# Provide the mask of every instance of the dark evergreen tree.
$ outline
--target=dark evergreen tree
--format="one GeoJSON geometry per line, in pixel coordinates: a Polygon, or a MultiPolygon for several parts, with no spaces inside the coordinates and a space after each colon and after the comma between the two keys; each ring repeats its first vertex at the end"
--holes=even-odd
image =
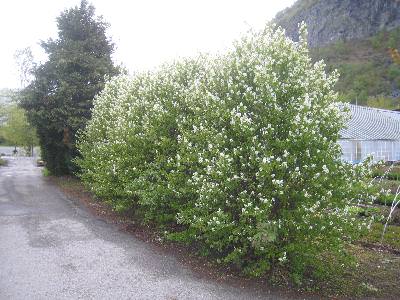
{"type": "Polygon", "coordinates": [[[42,156],[45,161],[50,172],[56,175],[68,174],[75,171],[73,160],[78,154],[75,145],[76,133],[84,127],[91,114],[91,110],[94,96],[103,89],[106,77],[117,75],[118,69],[114,66],[111,56],[115,47],[106,35],[107,23],[100,17],[95,17],[95,8],[86,1],[82,0],[80,5],[64,11],[57,19],[58,31],[58,38],[42,42],[41,45],[48,55],[48,61],[38,66],[33,70],[34,80],[24,89],[21,105],[27,110],[30,121],[36,127],[42,152],[42,156]]]}

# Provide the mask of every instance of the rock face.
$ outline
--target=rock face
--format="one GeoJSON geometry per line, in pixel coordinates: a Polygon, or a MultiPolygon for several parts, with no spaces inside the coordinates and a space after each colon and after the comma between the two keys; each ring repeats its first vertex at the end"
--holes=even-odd
{"type": "Polygon", "coordinates": [[[293,6],[279,13],[275,18],[274,22],[286,29],[288,36],[295,40],[298,40],[298,23],[304,21],[308,24],[309,40],[309,45],[312,47],[326,45],[333,42],[341,40],[346,41],[346,40],[359,39],[374,35],[380,31],[384,30],[390,30],[400,26],[400,0],[298,0],[293,6]]]}

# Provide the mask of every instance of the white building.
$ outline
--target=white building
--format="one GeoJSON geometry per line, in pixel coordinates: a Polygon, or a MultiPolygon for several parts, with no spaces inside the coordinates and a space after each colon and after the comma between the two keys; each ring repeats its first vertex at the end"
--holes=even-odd
{"type": "Polygon", "coordinates": [[[340,131],[341,136],[339,143],[342,148],[342,158],[346,161],[357,163],[363,160],[369,155],[373,155],[375,161],[383,160],[386,161],[395,161],[400,160],[400,112],[373,108],[354,105],[350,105],[351,118],[348,122],[347,127],[340,131]]]}

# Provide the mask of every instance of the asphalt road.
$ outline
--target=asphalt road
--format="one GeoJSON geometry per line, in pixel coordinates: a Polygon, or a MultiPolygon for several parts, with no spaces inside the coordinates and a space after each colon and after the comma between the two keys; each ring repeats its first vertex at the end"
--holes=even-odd
{"type": "Polygon", "coordinates": [[[0,168],[0,299],[160,299],[288,299],[271,293],[239,288],[215,282],[198,276],[169,255],[160,253],[149,245],[129,235],[118,230],[115,226],[104,223],[70,200],[42,177],[40,168],[36,167],[32,159],[26,158],[8,158],[8,166],[0,168]]]}

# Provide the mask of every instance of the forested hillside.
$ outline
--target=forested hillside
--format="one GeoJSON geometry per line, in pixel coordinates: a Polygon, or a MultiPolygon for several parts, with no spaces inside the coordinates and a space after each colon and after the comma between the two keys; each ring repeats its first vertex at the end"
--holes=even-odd
{"type": "Polygon", "coordinates": [[[338,69],[341,75],[337,87],[343,100],[362,105],[391,109],[400,109],[400,66],[393,61],[390,52],[390,48],[400,48],[400,28],[388,32],[383,31],[373,37],[345,42],[341,41],[322,47],[317,47],[312,49],[312,55],[315,60],[324,59],[330,70],[338,69]]]}
{"type": "Polygon", "coordinates": [[[296,40],[298,23],[304,20],[307,24],[309,33],[309,42],[314,60],[325,59],[329,70],[338,69],[341,75],[337,88],[343,100],[358,104],[390,109],[400,108],[400,66],[393,62],[390,53],[390,48],[400,48],[400,0],[346,0],[342,1],[330,0],[299,0],[291,7],[279,13],[274,20],[277,24],[286,29],[287,35],[296,40]]]}

